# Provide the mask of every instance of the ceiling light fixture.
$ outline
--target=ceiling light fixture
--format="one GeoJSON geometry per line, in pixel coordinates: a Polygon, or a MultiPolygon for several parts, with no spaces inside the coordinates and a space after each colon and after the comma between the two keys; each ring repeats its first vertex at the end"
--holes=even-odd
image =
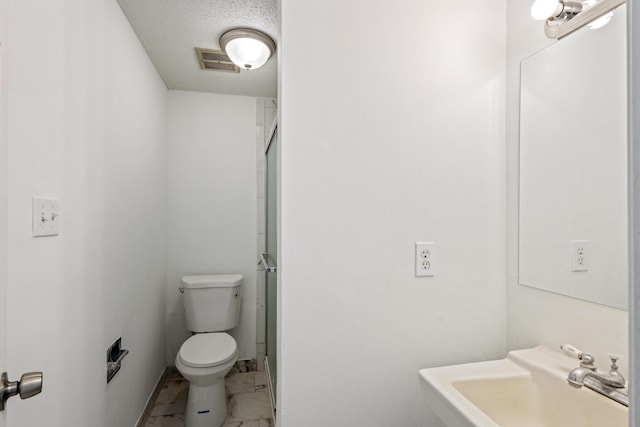
{"type": "Polygon", "coordinates": [[[263,66],[275,51],[276,47],[275,43],[268,35],[256,30],[245,28],[240,28],[227,31],[219,38],[220,45],[232,62],[241,68],[247,70],[253,70],[263,66]]]}

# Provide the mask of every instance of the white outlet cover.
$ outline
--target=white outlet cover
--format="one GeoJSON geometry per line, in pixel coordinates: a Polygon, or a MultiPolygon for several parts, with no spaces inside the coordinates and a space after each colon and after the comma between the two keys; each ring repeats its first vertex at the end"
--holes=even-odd
{"type": "Polygon", "coordinates": [[[415,242],[415,273],[416,277],[431,277],[435,274],[434,251],[434,242],[415,242]]]}
{"type": "Polygon", "coordinates": [[[59,235],[59,224],[60,220],[59,215],[59,200],[57,199],[45,197],[33,196],[33,237],[42,237],[59,235]]]}
{"type": "Polygon", "coordinates": [[[571,240],[571,272],[584,272],[588,271],[588,267],[587,263],[588,259],[588,244],[587,240],[571,240]]]}

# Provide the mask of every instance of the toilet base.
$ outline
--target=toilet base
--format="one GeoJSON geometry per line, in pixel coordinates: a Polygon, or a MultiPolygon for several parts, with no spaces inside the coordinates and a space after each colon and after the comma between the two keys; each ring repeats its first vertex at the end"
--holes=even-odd
{"type": "Polygon", "coordinates": [[[227,405],[226,400],[224,379],[214,384],[206,386],[189,385],[187,405],[185,413],[185,427],[221,427],[225,420],[227,415],[227,405]]]}

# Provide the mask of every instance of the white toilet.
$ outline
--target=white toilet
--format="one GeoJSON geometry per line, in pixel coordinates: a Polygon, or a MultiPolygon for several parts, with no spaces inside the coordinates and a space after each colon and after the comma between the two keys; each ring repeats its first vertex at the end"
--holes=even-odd
{"type": "Polygon", "coordinates": [[[233,337],[224,332],[238,325],[240,310],[242,274],[228,274],[226,275],[202,275],[186,276],[182,278],[183,302],[187,329],[196,333],[183,343],[176,358],[176,367],[189,383],[188,399],[185,416],[185,427],[219,427],[224,423],[227,413],[224,378],[234,365],[237,359],[237,345],[233,337]]]}

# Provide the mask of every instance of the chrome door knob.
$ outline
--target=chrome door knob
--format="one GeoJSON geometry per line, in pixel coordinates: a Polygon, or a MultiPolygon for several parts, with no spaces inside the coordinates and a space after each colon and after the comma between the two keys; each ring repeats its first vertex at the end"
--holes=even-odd
{"type": "Polygon", "coordinates": [[[22,375],[19,381],[9,382],[8,377],[6,372],[3,372],[0,379],[0,411],[4,410],[6,400],[11,397],[19,394],[22,399],[30,398],[40,393],[42,389],[43,376],[42,372],[29,372],[22,375]]]}
{"type": "Polygon", "coordinates": [[[21,398],[24,399],[32,397],[38,394],[42,391],[42,386],[43,376],[42,372],[30,372],[22,375],[18,387],[18,392],[21,398]]]}

